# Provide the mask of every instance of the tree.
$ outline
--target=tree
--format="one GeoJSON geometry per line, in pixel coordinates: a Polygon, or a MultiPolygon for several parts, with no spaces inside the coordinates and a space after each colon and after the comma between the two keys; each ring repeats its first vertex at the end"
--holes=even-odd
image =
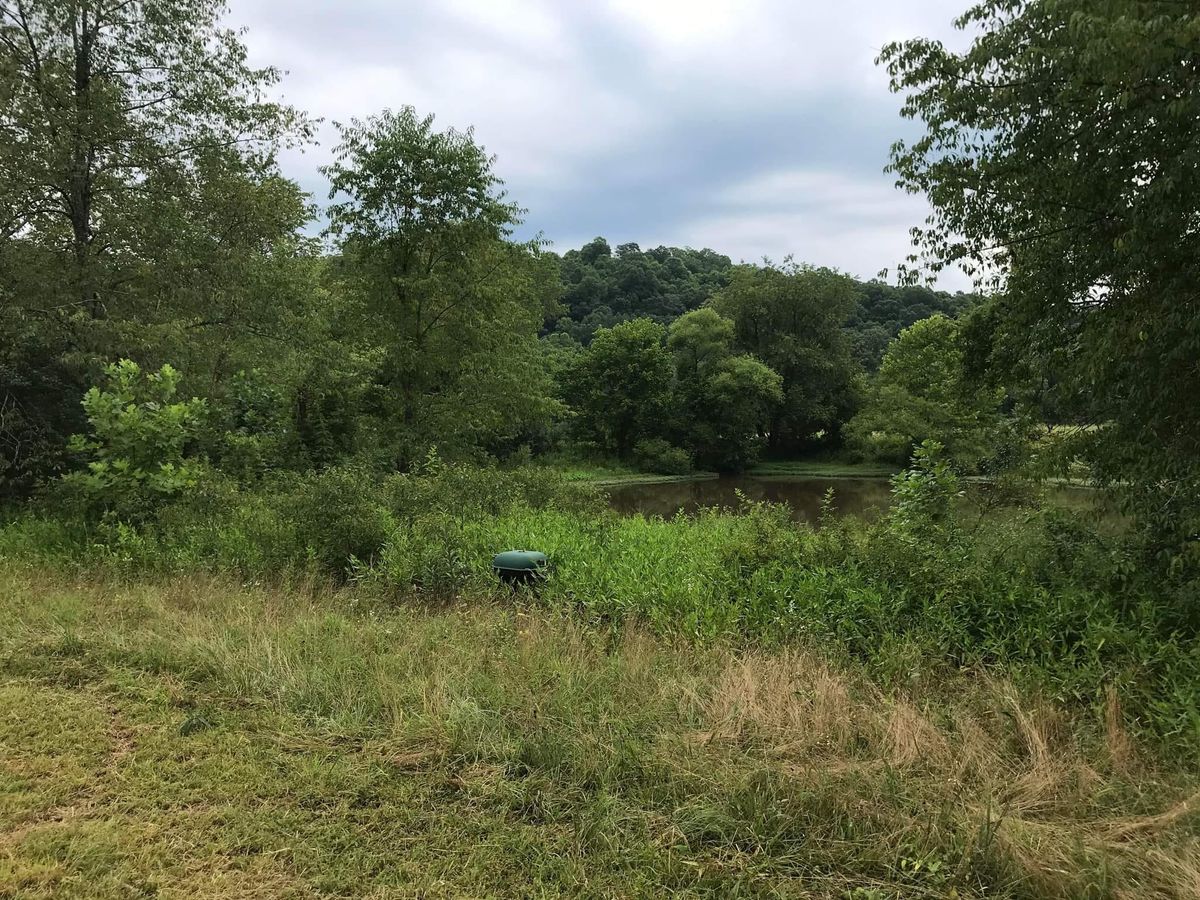
{"type": "Polygon", "coordinates": [[[71,313],[98,320],[110,315],[128,262],[135,262],[140,212],[155,192],[146,183],[195,176],[197,166],[211,154],[239,147],[238,163],[265,172],[278,141],[307,134],[308,123],[292,109],[264,99],[265,90],[278,81],[278,70],[251,68],[237,33],[218,27],[226,6],[222,0],[108,0],[1,0],[0,11],[4,113],[0,119],[0,170],[6,171],[5,187],[17,196],[2,236],[19,236],[44,249],[58,276],[47,283],[59,287],[55,299],[71,313]]]}
{"type": "Polygon", "coordinates": [[[229,312],[278,310],[282,294],[255,263],[286,258],[309,211],[297,188],[276,175],[273,156],[280,144],[307,138],[311,128],[302,115],[265,97],[279,76],[275,69],[250,67],[238,34],[219,26],[226,4],[215,0],[0,0],[0,335],[0,408],[22,411],[0,421],[5,449],[9,469],[23,472],[26,487],[47,463],[29,459],[29,446],[50,447],[63,428],[79,423],[73,408],[33,410],[34,398],[46,396],[65,381],[72,387],[59,397],[77,394],[105,357],[158,355],[169,332],[188,348],[228,344],[228,331],[209,344],[216,321],[234,324],[229,312]]]}
{"type": "Polygon", "coordinates": [[[818,442],[820,432],[831,438],[854,409],[858,369],[842,326],[855,307],[858,295],[854,281],[832,270],[798,265],[787,261],[783,266],[735,267],[728,286],[713,298],[712,308],[734,323],[735,348],[760,360],[782,377],[783,397],[770,428],[770,448],[777,452],[797,452],[818,442]]]}
{"type": "Polygon", "coordinates": [[[712,294],[726,283],[730,265],[729,259],[712,251],[659,247],[644,251],[635,243],[620,244],[614,251],[605,239],[597,238],[578,250],[571,250],[563,255],[561,269],[564,292],[563,303],[566,314],[553,323],[555,330],[570,333],[586,344],[597,328],[644,316],[665,325],[680,315],[701,306],[712,294]]]}
{"type": "Polygon", "coordinates": [[[919,251],[909,263],[935,271],[959,263],[997,292],[995,359],[1037,359],[1067,390],[1090,425],[1084,450],[1095,477],[1123,494],[1156,550],[1167,559],[1200,561],[1200,369],[1200,168],[1200,69],[1195,52],[1200,38],[1200,12],[1194,4],[1160,0],[987,0],[970,8],[956,24],[980,30],[970,47],[960,54],[924,38],[890,45],[881,52],[895,90],[905,94],[904,115],[924,122],[924,136],[895,146],[891,167],[903,189],[927,196],[934,210],[929,225],[913,230],[919,251]]]}
{"type": "Polygon", "coordinates": [[[730,354],[734,335],[734,324],[710,308],[703,308],[685,314],[673,322],[669,328],[667,346],[675,357],[676,371],[680,380],[694,379],[706,373],[711,366],[727,358],[730,354]]]}
{"type": "Polygon", "coordinates": [[[671,386],[671,359],[664,345],[666,330],[649,319],[641,318],[598,330],[589,348],[563,376],[563,398],[573,412],[573,428],[578,438],[622,457],[628,457],[639,440],[662,436],[671,386]]]}
{"type": "Polygon", "coordinates": [[[554,259],[540,253],[537,243],[518,244],[507,240],[522,211],[506,199],[491,158],[468,131],[435,131],[432,116],[421,117],[407,107],[344,126],[334,163],[324,169],[331,182],[330,233],[338,239],[343,259],[341,290],[353,302],[366,355],[373,359],[377,417],[397,462],[416,460],[434,443],[466,450],[479,448],[545,420],[553,410],[550,385],[540,358],[536,334],[545,317],[557,307],[558,275],[554,259]]]}
{"type": "Polygon", "coordinates": [[[960,326],[957,321],[938,315],[920,321],[901,332],[888,349],[862,409],[845,427],[850,443],[867,455],[901,464],[907,463],[916,448],[927,440],[941,443],[949,460],[964,470],[974,470],[996,447],[1000,419],[998,409],[1004,393],[979,387],[964,379],[964,352],[960,326]]]}
{"type": "Polygon", "coordinates": [[[782,378],[775,371],[751,356],[730,356],[715,365],[703,384],[703,407],[708,414],[695,417],[689,444],[693,447],[698,463],[722,471],[742,471],[757,460],[766,442],[767,432],[775,412],[783,400],[782,378]]]}
{"type": "Polygon", "coordinates": [[[973,308],[980,300],[974,295],[959,293],[954,295],[929,289],[921,285],[892,286],[877,280],[860,284],[859,304],[846,323],[855,357],[866,371],[873,372],[877,370],[889,343],[904,329],[923,319],[939,313],[954,318],[973,308]]]}
{"type": "Polygon", "coordinates": [[[700,465],[724,471],[741,471],[756,459],[763,446],[776,409],[783,399],[782,378],[754,357],[732,355],[734,324],[708,307],[680,316],[670,327],[667,345],[674,358],[675,376],[671,407],[673,429],[679,444],[691,450],[700,465]]]}

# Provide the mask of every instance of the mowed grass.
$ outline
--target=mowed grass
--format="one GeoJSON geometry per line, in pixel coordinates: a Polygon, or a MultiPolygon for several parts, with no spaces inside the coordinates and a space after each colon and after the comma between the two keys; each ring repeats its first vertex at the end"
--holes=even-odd
{"type": "Polygon", "coordinates": [[[9,897],[793,897],[1194,897],[1200,894],[1199,779],[1136,745],[1123,729],[1119,698],[1111,696],[1106,727],[1088,729],[1058,708],[980,675],[964,673],[932,697],[883,693],[860,675],[799,647],[774,651],[667,641],[635,627],[593,628],[512,597],[426,608],[383,602],[355,589],[269,588],[198,576],[159,581],[81,580],[12,565],[0,575],[0,897],[9,897]]]}

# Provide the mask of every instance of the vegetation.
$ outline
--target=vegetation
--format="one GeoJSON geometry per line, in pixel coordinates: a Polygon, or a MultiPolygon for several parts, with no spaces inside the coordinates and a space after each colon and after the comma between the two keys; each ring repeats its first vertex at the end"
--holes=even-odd
{"type": "Polygon", "coordinates": [[[998,381],[1033,380],[1026,394],[1066,397],[1076,422],[1104,427],[1082,432],[1078,448],[1099,480],[1120,491],[1146,526],[1152,551],[1184,565],[1200,565],[1200,410],[1194,400],[1200,390],[1200,319],[1196,305],[1198,235],[1194,226],[1198,145],[1194,139],[1200,93],[1192,55],[1200,22],[1194,7],[1165,0],[1058,0],[1030,3],[989,0],[973,6],[958,22],[980,32],[968,50],[959,55],[930,40],[891,44],[881,53],[896,90],[906,94],[904,112],[927,127],[921,140],[897,144],[892,166],[903,188],[926,194],[935,209],[931,225],[916,230],[921,261],[933,269],[963,262],[998,289],[980,342],[998,381]]]}
{"type": "Polygon", "coordinates": [[[0,895],[12,896],[501,894],[907,897],[1192,897],[1200,880],[1196,822],[1200,730],[1200,423],[1197,419],[1196,66],[1200,14],[1168,0],[984,0],[959,21],[979,34],[962,54],[925,39],[886,46],[881,58],[925,135],[896,145],[891,170],[933,205],[912,264],[968,264],[984,294],[951,296],[911,284],[893,287],[798,262],[737,264],[712,251],[593,242],[561,255],[512,237],[523,216],[473,131],[445,130],[407,106],[339,126],[322,239],[307,234],[319,210],[275,165],[278,152],[312,132],[305,114],[264,99],[279,73],[253,67],[219,0],[0,0],[0,552],[0,895]],[[837,517],[832,496],[814,527],[765,502],[667,519],[617,515],[594,482],[721,472],[828,473],[891,475],[891,507],[873,522],[837,517]],[[1116,523],[1047,502],[1041,484],[1054,475],[1085,479],[1124,504],[1116,523]],[[490,567],[494,552],[517,545],[546,551],[552,566],[532,585],[502,588],[490,567]]]}
{"type": "Polygon", "coordinates": [[[425,609],[378,605],[359,590],[263,589],[208,577],[128,582],[85,580],[9,569],[0,578],[4,682],[0,689],[0,766],[5,774],[0,890],[19,896],[117,898],[149,890],[198,897],[359,895],[424,892],[435,896],[561,894],[921,896],[1085,896],[1125,890],[1152,896],[1187,896],[1198,864],[1186,824],[1195,773],[1150,769],[1125,731],[1116,701],[1094,742],[1072,734],[1061,708],[998,683],[952,678],[936,699],[925,693],[884,697],[860,672],[796,650],[737,652],[722,646],[682,649],[637,628],[609,635],[543,609],[484,602],[425,609]]]}
{"type": "Polygon", "coordinates": [[[851,441],[863,454],[903,465],[925,440],[942,440],[949,456],[963,471],[974,471],[1002,448],[1000,404],[1004,401],[1003,391],[981,387],[965,378],[965,352],[958,322],[939,315],[924,319],[909,327],[889,346],[870,393],[859,412],[846,426],[851,441]]]}

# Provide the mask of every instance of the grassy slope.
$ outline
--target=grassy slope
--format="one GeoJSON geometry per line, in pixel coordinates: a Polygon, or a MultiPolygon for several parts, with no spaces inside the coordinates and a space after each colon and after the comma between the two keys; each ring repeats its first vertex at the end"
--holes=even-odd
{"type": "Polygon", "coordinates": [[[718,476],[713,472],[699,472],[683,475],[668,475],[644,472],[616,461],[598,462],[571,460],[566,459],[560,460],[551,459],[544,465],[570,481],[590,482],[603,486],[611,485],[645,483],[666,483],[714,478],[718,476]]]}
{"type": "Polygon", "coordinates": [[[889,477],[897,472],[897,467],[885,463],[840,461],[836,460],[777,460],[760,462],[749,470],[750,475],[793,476],[869,478],[867,477],[889,477]]]}
{"type": "Polygon", "coordinates": [[[199,578],[160,583],[74,582],[36,570],[5,571],[0,578],[0,896],[88,897],[531,896],[894,897],[1193,896],[1200,881],[1200,852],[1188,798],[1197,779],[1157,769],[1126,739],[1114,704],[1108,734],[1079,737],[1059,710],[966,675],[939,706],[886,696],[853,675],[797,650],[770,654],[664,643],[632,628],[619,634],[585,629],[570,619],[505,603],[425,610],[381,604],[352,592],[282,592],[199,578]]]}

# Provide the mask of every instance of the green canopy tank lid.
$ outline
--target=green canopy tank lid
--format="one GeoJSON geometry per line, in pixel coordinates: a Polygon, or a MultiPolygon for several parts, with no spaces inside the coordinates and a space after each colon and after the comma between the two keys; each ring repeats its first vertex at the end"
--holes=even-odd
{"type": "Polygon", "coordinates": [[[540,551],[520,550],[510,550],[496,554],[491,565],[497,572],[535,572],[545,568],[549,564],[546,555],[540,551]]]}

